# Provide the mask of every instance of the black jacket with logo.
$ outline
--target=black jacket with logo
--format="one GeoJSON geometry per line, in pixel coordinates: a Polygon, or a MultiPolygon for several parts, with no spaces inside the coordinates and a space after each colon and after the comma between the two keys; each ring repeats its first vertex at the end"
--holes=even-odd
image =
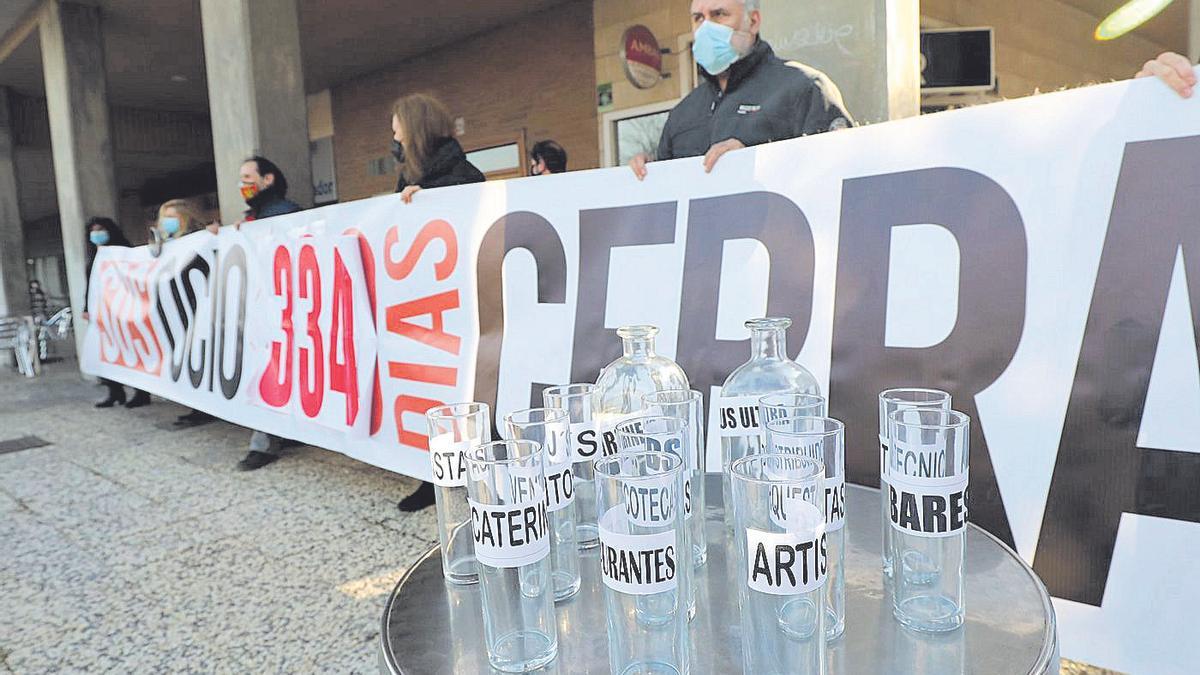
{"type": "Polygon", "coordinates": [[[670,113],[659,143],[656,159],[661,160],[704,155],[713,144],[734,138],[750,146],[843,128],[853,124],[835,84],[820,71],[796,62],[787,62],[777,57],[767,42],[759,39],[751,52],[731,66],[726,91],[722,92],[716,78],[701,69],[706,81],[684,98],[670,113]]]}
{"type": "MultiPolygon", "coordinates": [[[[474,183],[485,181],[485,175],[469,162],[459,142],[452,138],[445,138],[438,141],[429,160],[429,165],[421,179],[417,184],[424,189],[474,183]]],[[[401,173],[395,191],[400,192],[409,184],[401,173]]]]}

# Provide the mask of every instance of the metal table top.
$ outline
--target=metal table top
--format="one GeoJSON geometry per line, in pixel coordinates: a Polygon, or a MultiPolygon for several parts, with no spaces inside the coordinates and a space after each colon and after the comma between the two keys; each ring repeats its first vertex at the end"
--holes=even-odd
{"type": "MultiPolygon", "coordinates": [[[[844,635],[829,644],[829,673],[839,675],[921,673],[976,673],[990,675],[1058,672],[1058,648],[1055,617],[1046,588],[1017,555],[989,534],[971,524],[966,534],[966,618],[964,628],[945,634],[922,634],[904,628],[893,618],[880,567],[881,521],[878,490],[847,485],[846,566],[846,626],[844,635]]],[[[482,641],[482,612],[478,585],[454,586],[443,582],[439,549],[435,546],[417,561],[395,587],[386,604],[382,621],[380,665],[384,674],[492,673],[482,641]]],[[[691,623],[691,672],[728,674],[741,671],[740,629],[734,580],[728,575],[719,474],[709,474],[706,487],[707,507],[708,563],[696,572],[698,613],[691,623]]],[[[582,589],[573,599],[557,604],[559,656],[542,672],[578,675],[608,672],[606,621],[596,549],[583,552],[582,589]]]]}

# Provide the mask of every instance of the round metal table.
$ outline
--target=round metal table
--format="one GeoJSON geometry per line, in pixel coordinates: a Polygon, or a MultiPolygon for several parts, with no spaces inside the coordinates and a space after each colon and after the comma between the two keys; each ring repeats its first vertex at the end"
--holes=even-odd
{"type": "MultiPolygon", "coordinates": [[[[923,634],[904,628],[892,616],[890,599],[885,593],[880,561],[880,498],[876,489],[847,485],[846,610],[845,634],[828,645],[828,672],[837,675],[923,673],[931,674],[976,673],[989,675],[1058,673],[1059,663],[1055,615],[1045,586],[1018,556],[990,534],[971,524],[966,534],[966,621],[962,629],[945,634],[923,634]]],[[[388,598],[382,619],[380,669],[384,674],[492,673],[482,641],[482,612],[478,585],[454,586],[443,582],[439,548],[434,546],[409,569],[388,598]]],[[[705,492],[710,502],[705,515],[709,542],[707,564],[696,572],[698,613],[691,623],[691,673],[727,674],[741,672],[740,629],[734,580],[728,575],[719,474],[709,474],[705,492]]],[[[569,674],[609,673],[606,622],[596,548],[583,552],[582,589],[574,598],[557,605],[559,655],[543,672],[569,674]]]]}

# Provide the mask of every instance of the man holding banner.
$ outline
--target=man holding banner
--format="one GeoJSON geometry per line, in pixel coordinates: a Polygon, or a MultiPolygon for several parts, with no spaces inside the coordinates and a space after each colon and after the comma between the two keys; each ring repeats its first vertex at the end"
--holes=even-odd
{"type": "MultiPolygon", "coordinates": [[[[671,111],[661,137],[655,161],[704,155],[704,169],[710,172],[719,158],[731,150],[848,127],[853,123],[836,85],[820,71],[796,62],[786,62],[776,56],[769,44],[759,37],[762,20],[759,0],[692,0],[691,11],[694,31],[693,54],[707,83],[696,88],[671,111]]],[[[649,155],[640,152],[631,159],[630,166],[639,180],[645,179],[649,155]]]]}

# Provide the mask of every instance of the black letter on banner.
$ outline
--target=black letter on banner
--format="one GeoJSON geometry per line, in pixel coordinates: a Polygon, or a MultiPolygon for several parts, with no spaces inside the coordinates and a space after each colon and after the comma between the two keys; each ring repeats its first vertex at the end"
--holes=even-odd
{"type": "MultiPolygon", "coordinates": [[[[195,389],[199,388],[204,376],[207,341],[200,337],[197,341],[196,326],[196,321],[192,320],[187,329],[185,340],[185,359],[188,370],[190,382],[195,389]],[[193,368],[191,360],[191,353],[198,350],[201,361],[199,368],[193,368]]],[[[195,255],[189,263],[181,271],[179,277],[182,283],[188,306],[192,309],[193,317],[195,319],[198,306],[198,298],[194,287],[191,282],[191,272],[198,269],[205,281],[204,286],[206,290],[210,288],[209,279],[211,272],[210,264],[199,255],[195,255]]]]}
{"type": "Polygon", "coordinates": [[[179,282],[170,269],[164,267],[159,270],[155,277],[156,299],[156,307],[170,350],[169,360],[172,382],[178,382],[187,356],[187,333],[191,324],[190,314],[185,308],[179,289],[179,282]],[[173,303],[175,313],[179,316],[184,334],[177,339],[168,319],[167,310],[164,300],[164,282],[169,290],[173,303]]]}
{"type": "MultiPolygon", "coordinates": [[[[480,336],[477,354],[475,384],[475,400],[488,403],[495,412],[499,380],[499,370],[504,333],[504,305],[502,271],[504,260],[509,252],[518,248],[526,249],[534,256],[538,279],[538,303],[565,304],[567,270],[564,250],[559,236],[551,224],[540,215],[529,212],[517,212],[503,216],[491,226],[482,241],[477,261],[477,287],[480,336]]],[[[540,394],[540,389],[535,383],[533,387],[540,394]]],[[[531,407],[542,407],[540,402],[531,407]]]]}
{"type": "Polygon", "coordinates": [[[1013,542],[974,399],[1006,369],[1018,345],[1024,324],[1027,265],[1026,239],[1021,215],[1008,193],[990,178],[966,169],[935,168],[847,180],[844,184],[836,286],[830,395],[831,415],[846,422],[847,481],[875,485],[879,479],[877,394],[884,389],[905,386],[926,386],[945,390],[953,396],[953,407],[972,417],[970,445],[970,510],[973,520],[1012,546],[1013,542]],[[938,224],[954,234],[961,255],[957,321],[950,335],[940,344],[926,348],[891,348],[884,345],[892,226],[938,224]]]}
{"type": "MultiPolygon", "coordinates": [[[[1102,602],[1122,512],[1200,523],[1200,454],[1136,446],[1178,250],[1183,249],[1194,338],[1200,343],[1200,181],[1200,136],[1127,144],[1121,168],[1068,407],[1033,567],[1054,596],[1097,606],[1102,602]]],[[[1159,364],[1166,368],[1178,368],[1181,364],[1159,364]]]]}
{"type": "Polygon", "coordinates": [[[723,251],[725,240],[754,239],[766,246],[771,261],[767,309],[767,315],[792,318],[793,322],[787,333],[789,347],[795,354],[805,342],[811,319],[814,266],[814,243],[808,221],[797,205],[782,195],[766,192],[753,192],[691,201],[689,209],[687,247],[684,266],[677,361],[688,375],[693,388],[703,393],[706,403],[712,386],[721,385],[731,372],[749,358],[748,340],[719,340],[715,338],[720,283],[723,273],[723,251]]]}
{"type": "Polygon", "coordinates": [[[220,379],[222,395],[228,400],[232,400],[237,392],[242,374],[243,362],[244,328],[248,274],[245,250],[240,246],[234,246],[229,252],[222,267],[221,300],[219,314],[221,318],[219,332],[219,347],[214,358],[220,379]],[[230,271],[236,267],[239,271],[240,279],[236,325],[236,340],[234,346],[235,361],[233,374],[230,378],[225,377],[224,359],[226,353],[227,315],[230,271]]]}
{"type": "Polygon", "coordinates": [[[571,383],[595,382],[601,369],[622,354],[621,341],[615,337],[615,330],[605,328],[605,319],[611,252],[616,247],[674,243],[677,202],[663,203],[580,211],[580,230],[579,271],[571,375],[571,383]]]}

